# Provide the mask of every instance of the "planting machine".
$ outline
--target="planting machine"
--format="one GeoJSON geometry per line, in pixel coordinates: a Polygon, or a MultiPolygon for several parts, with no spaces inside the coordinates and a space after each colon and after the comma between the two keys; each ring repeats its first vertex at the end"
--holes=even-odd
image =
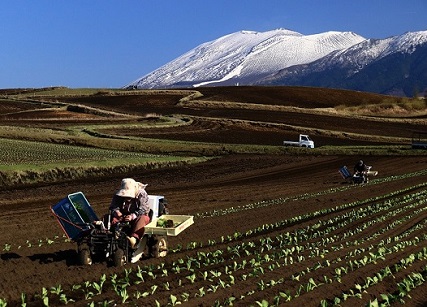
{"type": "Polygon", "coordinates": [[[106,260],[116,266],[121,266],[129,262],[135,262],[140,259],[142,254],[151,257],[163,257],[167,255],[168,249],[167,237],[177,235],[189,226],[193,224],[193,216],[181,215],[169,215],[167,206],[163,196],[149,195],[150,215],[150,223],[145,226],[145,233],[143,237],[136,248],[132,249],[129,243],[128,236],[129,225],[126,223],[121,223],[111,226],[110,219],[111,214],[107,214],[100,220],[82,192],[78,192],[69,195],[51,208],[51,212],[56,218],[62,229],[69,239],[77,243],[77,250],[79,261],[82,265],[90,265],[94,261],[101,261],[106,260]]]}
{"type": "Polygon", "coordinates": [[[378,171],[373,171],[371,170],[372,166],[367,166],[367,170],[363,172],[351,174],[352,173],[348,170],[347,166],[344,166],[340,168],[338,172],[340,173],[343,178],[343,179],[347,180],[352,183],[358,184],[363,183],[368,183],[369,181],[369,177],[372,176],[376,176],[378,175],[378,171]]]}

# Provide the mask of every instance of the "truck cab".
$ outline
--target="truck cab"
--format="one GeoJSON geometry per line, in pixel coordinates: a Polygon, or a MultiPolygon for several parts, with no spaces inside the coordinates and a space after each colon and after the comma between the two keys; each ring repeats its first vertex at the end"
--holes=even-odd
{"type": "Polygon", "coordinates": [[[314,148],[314,142],[309,136],[304,134],[300,134],[299,136],[299,140],[297,141],[285,141],[283,142],[284,146],[293,146],[309,148],[314,148]]]}

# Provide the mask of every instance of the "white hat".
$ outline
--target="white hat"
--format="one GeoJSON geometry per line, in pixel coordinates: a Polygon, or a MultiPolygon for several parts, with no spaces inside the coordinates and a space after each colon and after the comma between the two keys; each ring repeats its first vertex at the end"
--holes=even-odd
{"type": "Polygon", "coordinates": [[[135,180],[131,178],[124,178],[126,179],[122,179],[121,185],[121,189],[115,194],[122,197],[128,197],[135,198],[137,190],[137,184],[135,180]]]}

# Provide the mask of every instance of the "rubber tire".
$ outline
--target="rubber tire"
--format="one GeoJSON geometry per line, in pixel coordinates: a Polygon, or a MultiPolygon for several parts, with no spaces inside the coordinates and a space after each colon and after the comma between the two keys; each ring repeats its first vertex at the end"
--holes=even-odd
{"type": "Polygon", "coordinates": [[[114,253],[112,257],[114,267],[120,267],[125,265],[126,263],[126,257],[124,249],[118,248],[114,253]]]}
{"type": "Polygon", "coordinates": [[[86,248],[84,248],[79,250],[78,255],[79,261],[81,265],[92,265],[93,262],[91,256],[90,250],[86,248]]]}
{"type": "Polygon", "coordinates": [[[156,258],[166,257],[168,250],[168,246],[167,237],[165,236],[158,236],[154,235],[151,239],[152,240],[150,246],[150,253],[151,257],[156,258]]]}

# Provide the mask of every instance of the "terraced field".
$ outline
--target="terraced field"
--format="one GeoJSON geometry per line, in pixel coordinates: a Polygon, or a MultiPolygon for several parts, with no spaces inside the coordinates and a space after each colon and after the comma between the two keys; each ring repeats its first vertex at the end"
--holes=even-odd
{"type": "Polygon", "coordinates": [[[147,169],[141,173],[117,173],[101,177],[4,188],[0,190],[1,227],[0,296],[10,306],[44,306],[112,306],[116,305],[145,306],[283,306],[362,306],[389,305],[426,306],[427,250],[426,212],[427,174],[427,156],[421,151],[410,151],[408,131],[426,129],[426,123],[422,116],[394,118],[359,117],[357,125],[347,125],[348,116],[330,113],[281,110],[256,112],[229,110],[222,103],[215,108],[211,101],[236,101],[238,97],[245,97],[247,103],[255,103],[265,97],[264,110],[279,101],[280,94],[268,96],[264,90],[249,96],[237,93],[213,93],[210,88],[203,101],[184,107],[179,100],[182,95],[168,96],[132,97],[126,105],[126,96],[60,98],[65,103],[75,102],[95,108],[142,117],[120,123],[121,117],[106,119],[95,114],[91,119],[72,118],[73,112],[68,111],[68,120],[63,121],[58,117],[28,117],[18,119],[19,111],[11,112],[11,106],[0,108],[3,118],[0,124],[15,127],[27,126],[33,129],[57,129],[63,133],[78,125],[111,136],[127,137],[134,143],[143,138],[156,138],[177,141],[213,142],[225,147],[238,143],[262,145],[268,148],[301,131],[308,130],[319,147],[319,151],[284,151],[279,154],[239,153],[230,151],[201,163],[156,169],[147,169]],[[49,208],[70,193],[82,190],[99,216],[104,214],[122,177],[133,177],[148,184],[147,190],[151,194],[167,196],[172,214],[193,214],[195,223],[177,237],[169,237],[169,254],[164,258],[147,258],[121,268],[113,268],[102,262],[85,267],[78,264],[75,243],[66,241],[49,208]],[[337,171],[343,165],[352,166],[361,157],[380,174],[363,185],[348,184],[337,171]],[[190,119],[176,128],[139,126],[148,114],[151,121],[160,121],[154,114],[190,119]],[[355,143],[359,146],[392,146],[389,152],[361,151],[361,155],[343,154],[339,147],[355,143]],[[322,146],[337,145],[337,154],[322,154],[322,146]]]}

